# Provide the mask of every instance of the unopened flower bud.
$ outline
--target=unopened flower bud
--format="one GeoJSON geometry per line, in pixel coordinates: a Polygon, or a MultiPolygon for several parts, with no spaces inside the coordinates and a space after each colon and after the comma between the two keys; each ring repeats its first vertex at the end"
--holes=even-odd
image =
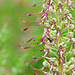
{"type": "Polygon", "coordinates": [[[45,10],[46,6],[44,3],[42,6],[45,10]]]}
{"type": "Polygon", "coordinates": [[[50,24],[49,23],[45,23],[44,26],[46,28],[50,27],[50,24]]]}
{"type": "Polygon", "coordinates": [[[62,2],[58,2],[58,6],[62,6],[62,2]]]}
{"type": "Polygon", "coordinates": [[[44,66],[47,67],[49,66],[49,63],[45,60],[43,63],[44,66]]]}
{"type": "Polygon", "coordinates": [[[62,44],[61,45],[60,43],[59,48],[62,48],[62,44]]]}
{"type": "Polygon", "coordinates": [[[49,9],[51,12],[53,10],[52,6],[50,6],[49,9]]]}
{"type": "Polygon", "coordinates": [[[72,32],[68,32],[67,36],[69,37],[69,38],[74,36],[74,33],[72,32]]]}
{"type": "Polygon", "coordinates": [[[57,26],[57,30],[61,30],[60,26],[57,26]]]}
{"type": "Polygon", "coordinates": [[[74,29],[74,25],[72,24],[70,24],[69,28],[72,29],[74,29]]]}
{"type": "Polygon", "coordinates": [[[75,49],[72,50],[72,55],[75,55],[75,49]]]}
{"type": "Polygon", "coordinates": [[[49,8],[49,10],[54,13],[56,12],[55,7],[55,5],[53,9],[51,5],[49,8]]]}
{"type": "Polygon", "coordinates": [[[59,44],[58,47],[61,48],[63,47],[64,42],[63,42],[59,44]]]}
{"type": "Polygon", "coordinates": [[[52,22],[55,23],[56,23],[56,18],[52,18],[52,22]]]}

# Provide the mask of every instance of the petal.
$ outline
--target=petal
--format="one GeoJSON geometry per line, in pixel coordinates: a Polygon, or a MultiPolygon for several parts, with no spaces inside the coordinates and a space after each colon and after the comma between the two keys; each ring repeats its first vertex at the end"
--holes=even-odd
{"type": "Polygon", "coordinates": [[[36,20],[34,21],[28,21],[24,23],[26,23],[37,22],[41,21],[40,20],[36,20]]]}
{"type": "Polygon", "coordinates": [[[41,59],[37,59],[29,63],[30,64],[35,62],[41,59]]]}
{"type": "Polygon", "coordinates": [[[21,21],[25,23],[26,21],[25,22],[22,18],[21,21]]]}
{"type": "Polygon", "coordinates": [[[42,13],[43,12],[40,12],[29,14],[25,12],[24,13],[28,16],[29,16],[42,13]]]}
{"type": "Polygon", "coordinates": [[[34,53],[33,56],[34,60],[35,59],[39,58],[40,59],[44,57],[35,57],[34,53]]]}
{"type": "Polygon", "coordinates": [[[30,46],[28,47],[24,47],[24,49],[26,49],[31,48],[36,46],[30,46]]]}
{"type": "Polygon", "coordinates": [[[23,48],[22,46],[18,45],[18,47],[23,48]]]}
{"type": "Polygon", "coordinates": [[[35,19],[41,19],[36,17],[35,17],[35,19]]]}
{"type": "Polygon", "coordinates": [[[34,39],[35,42],[40,42],[38,41],[34,39]]]}
{"type": "Polygon", "coordinates": [[[38,69],[28,66],[28,62],[27,61],[23,62],[27,64],[25,65],[32,69],[39,71],[41,71],[41,69],[38,69]]]}
{"type": "Polygon", "coordinates": [[[37,4],[42,3],[44,2],[39,2],[33,5],[30,6],[35,7],[37,4]]]}
{"type": "Polygon", "coordinates": [[[29,68],[39,71],[41,71],[41,69],[38,69],[28,66],[29,68]]]}
{"type": "MultiPolygon", "coordinates": [[[[35,36],[30,39],[27,41],[23,41],[23,43],[27,43],[31,41],[35,38],[41,35],[43,34],[41,34],[36,36],[35,36]]],[[[35,40],[34,40],[36,42],[40,42],[35,40]]]]}
{"type": "Polygon", "coordinates": [[[74,11],[75,11],[71,6],[69,7],[74,11]]]}
{"type": "Polygon", "coordinates": [[[26,61],[24,61],[24,64],[25,62],[28,67],[28,62],[26,61]]]}
{"type": "Polygon", "coordinates": [[[28,27],[22,30],[25,31],[31,27],[32,26],[28,27]]]}
{"type": "Polygon", "coordinates": [[[41,26],[38,24],[36,25],[30,26],[24,29],[20,29],[23,31],[25,31],[31,27],[37,26],[41,26]]]}
{"type": "Polygon", "coordinates": [[[23,48],[26,49],[34,47],[41,45],[42,44],[37,44],[37,45],[26,47],[23,48]]]}

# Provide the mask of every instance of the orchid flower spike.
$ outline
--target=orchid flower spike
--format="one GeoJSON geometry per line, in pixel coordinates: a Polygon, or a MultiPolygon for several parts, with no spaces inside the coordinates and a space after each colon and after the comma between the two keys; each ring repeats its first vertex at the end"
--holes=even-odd
{"type": "MultiPolygon", "coordinates": [[[[75,11],[74,9],[75,7],[75,1],[71,0],[45,0],[42,2],[37,3],[33,5],[30,6],[34,7],[38,4],[41,3],[42,5],[42,10],[36,13],[28,14],[27,12],[23,12],[28,16],[37,15],[37,14],[41,14],[41,18],[37,17],[36,16],[34,21],[25,21],[22,19],[20,20],[24,23],[29,23],[36,22],[39,24],[31,26],[30,26],[26,28],[20,29],[23,31],[25,31],[34,26],[42,26],[44,27],[44,31],[43,33],[33,37],[28,40],[22,42],[24,43],[28,43],[32,41],[36,42],[36,44],[34,45],[30,44],[32,45],[27,47],[18,46],[22,49],[28,49],[30,48],[44,45],[43,49],[41,49],[39,48],[41,52],[44,52],[44,55],[41,55],[41,57],[37,57],[33,54],[34,61],[33,59],[33,61],[29,63],[27,61],[23,62],[30,68],[44,73],[43,75],[75,75],[75,19],[73,17],[71,12],[70,11],[70,10],[75,11]],[[43,65],[42,68],[38,69],[30,66],[28,65],[35,62],[39,62],[40,59],[43,59],[43,62],[41,64],[43,65]],[[38,40],[37,41],[36,37],[40,37],[39,36],[43,37],[38,40]],[[49,71],[46,70],[47,67],[49,71]]],[[[37,66],[39,66],[38,63],[37,66]]],[[[37,73],[36,75],[38,75],[37,73]]]]}

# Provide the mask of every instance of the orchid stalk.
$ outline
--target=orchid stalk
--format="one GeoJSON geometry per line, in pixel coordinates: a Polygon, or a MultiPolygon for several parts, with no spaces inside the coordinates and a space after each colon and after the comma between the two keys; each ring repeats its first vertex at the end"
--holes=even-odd
{"type": "MultiPolygon", "coordinates": [[[[71,13],[70,14],[70,10],[71,10],[75,11],[74,8],[75,7],[74,3],[75,1],[71,0],[45,0],[42,2],[37,3],[33,5],[30,6],[35,7],[37,4],[41,3],[43,9],[39,12],[31,14],[29,14],[26,12],[24,13],[28,16],[39,14],[41,14],[41,18],[36,18],[38,17],[34,18],[37,20],[33,21],[24,21],[22,18],[21,21],[25,23],[38,22],[38,24],[33,26],[44,26],[44,33],[42,35],[38,35],[33,37],[27,41],[22,41],[25,43],[27,43],[33,40],[37,43],[36,45],[27,47],[23,47],[19,45],[20,48],[26,49],[34,47],[41,45],[45,45],[44,46],[43,50],[41,48],[40,51],[45,51],[44,52],[45,54],[40,57],[35,57],[34,53],[33,56],[33,57],[35,60],[29,63],[26,60],[25,62],[28,67],[35,70],[40,71],[44,73],[44,75],[75,75],[75,20],[71,13]],[[43,59],[44,57],[44,60],[42,64],[43,64],[43,67],[39,69],[34,68],[28,65],[29,64],[36,62],[38,62],[38,60],[43,59]],[[38,40],[35,40],[36,36],[37,38],[38,36],[42,36],[42,38],[38,40]],[[50,68],[49,69],[49,70],[47,73],[45,70],[46,67],[50,68]],[[67,60],[69,55],[72,55],[70,59],[68,60],[67,60]],[[51,57],[51,55],[54,55],[54,57],[51,57]],[[41,42],[40,44],[38,43],[41,42]]],[[[34,27],[32,26],[28,27],[24,29],[20,29],[23,31],[25,31],[28,30],[30,27],[34,27]]],[[[35,74],[33,75],[38,75],[36,74],[35,74]]]]}

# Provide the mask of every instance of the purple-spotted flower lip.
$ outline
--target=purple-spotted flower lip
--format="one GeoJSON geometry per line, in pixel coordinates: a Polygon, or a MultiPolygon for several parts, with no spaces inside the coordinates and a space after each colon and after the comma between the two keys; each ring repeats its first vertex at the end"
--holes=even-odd
{"type": "Polygon", "coordinates": [[[24,13],[28,16],[29,16],[42,13],[43,12],[40,12],[29,14],[25,12],[24,13]]]}
{"type": "Polygon", "coordinates": [[[41,59],[42,58],[38,59],[37,59],[29,63],[30,64],[35,62],[41,59]]]}
{"type": "Polygon", "coordinates": [[[39,22],[41,20],[29,21],[24,21],[22,18],[21,20],[22,22],[27,23],[35,22],[39,22]]]}

